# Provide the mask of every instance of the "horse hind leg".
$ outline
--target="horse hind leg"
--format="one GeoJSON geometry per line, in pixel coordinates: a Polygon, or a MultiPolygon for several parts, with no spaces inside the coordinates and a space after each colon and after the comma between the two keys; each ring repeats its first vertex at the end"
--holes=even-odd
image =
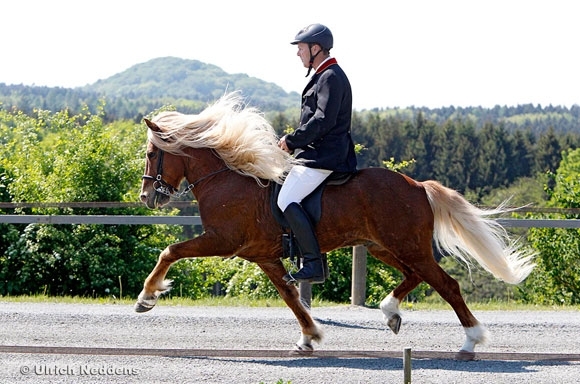
{"type": "Polygon", "coordinates": [[[466,335],[466,339],[464,344],[460,350],[456,353],[455,358],[457,360],[470,361],[475,359],[475,354],[474,349],[477,344],[485,344],[489,338],[487,330],[480,324],[470,327],[464,328],[466,335]]]}
{"type": "Polygon", "coordinates": [[[433,287],[446,302],[450,304],[458,317],[464,329],[466,336],[465,342],[460,350],[455,357],[458,360],[473,360],[475,357],[474,349],[477,344],[484,344],[488,338],[488,333],[471,312],[467,306],[461,294],[459,285],[456,280],[449,276],[433,259],[433,263],[427,263],[417,264],[420,269],[416,271],[423,279],[427,283],[433,287]]]}
{"type": "Polygon", "coordinates": [[[374,244],[367,247],[371,255],[386,264],[395,268],[403,273],[404,279],[389,295],[382,300],[379,306],[383,314],[383,317],[386,322],[388,327],[396,334],[398,334],[402,322],[402,318],[400,310],[400,304],[407,294],[413,290],[422,280],[420,277],[409,269],[405,267],[384,248],[374,244]]]}
{"type": "Polygon", "coordinates": [[[289,285],[282,279],[286,273],[286,269],[279,258],[271,263],[261,263],[257,265],[264,271],[276,288],[286,304],[294,314],[301,327],[301,336],[295,345],[294,352],[299,354],[310,353],[314,350],[312,342],[321,342],[323,337],[323,332],[320,326],[312,318],[309,311],[300,299],[298,289],[293,285],[289,285]]]}
{"type": "Polygon", "coordinates": [[[400,309],[400,304],[404,297],[416,287],[422,280],[418,275],[412,273],[410,274],[405,274],[405,279],[386,297],[381,301],[380,306],[384,318],[388,326],[395,334],[399,333],[402,320],[400,309]]]}

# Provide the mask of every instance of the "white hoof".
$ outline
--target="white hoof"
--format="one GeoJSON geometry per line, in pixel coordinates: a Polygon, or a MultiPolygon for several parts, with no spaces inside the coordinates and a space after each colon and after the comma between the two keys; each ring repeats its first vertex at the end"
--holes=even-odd
{"type": "Polygon", "coordinates": [[[383,299],[380,305],[380,308],[383,314],[384,319],[387,323],[388,327],[396,334],[399,332],[401,324],[401,314],[399,308],[399,300],[395,298],[391,295],[389,295],[384,299],[383,299]]]}
{"type": "Polygon", "coordinates": [[[473,327],[464,328],[466,335],[466,339],[464,344],[459,353],[465,352],[469,353],[473,353],[476,345],[479,344],[485,344],[488,340],[489,336],[487,330],[481,325],[479,324],[473,327]]]}
{"type": "Polygon", "coordinates": [[[300,338],[297,342],[295,347],[301,350],[305,350],[308,351],[308,350],[312,351],[313,350],[312,341],[313,340],[312,336],[308,335],[302,334],[300,338]]]}

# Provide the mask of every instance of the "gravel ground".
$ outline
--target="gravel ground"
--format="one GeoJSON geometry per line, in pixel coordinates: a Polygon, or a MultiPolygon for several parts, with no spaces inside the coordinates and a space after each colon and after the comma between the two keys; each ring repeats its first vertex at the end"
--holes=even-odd
{"type": "MultiPolygon", "coordinates": [[[[380,310],[359,307],[341,306],[314,308],[312,314],[325,330],[325,340],[314,348],[323,351],[400,351],[401,358],[329,358],[304,357],[256,358],[124,356],[0,353],[0,383],[296,383],[403,383],[403,350],[456,352],[464,342],[464,331],[452,311],[404,311],[401,332],[396,336],[385,326],[380,310]]],[[[149,313],[135,314],[131,306],[106,304],[102,305],[0,302],[0,345],[93,347],[264,350],[290,350],[300,335],[298,324],[288,308],[198,307],[163,306],[163,301],[149,313]]],[[[490,332],[491,339],[488,345],[478,347],[475,352],[560,353],[580,353],[580,316],[578,311],[484,311],[474,313],[490,332]]],[[[447,359],[412,359],[412,383],[577,383],[580,376],[580,362],[478,360],[465,363],[447,359]]]]}

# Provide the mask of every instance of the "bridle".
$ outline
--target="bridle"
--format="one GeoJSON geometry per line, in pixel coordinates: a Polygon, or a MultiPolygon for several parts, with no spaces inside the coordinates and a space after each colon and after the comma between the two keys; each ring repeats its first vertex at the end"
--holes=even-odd
{"type": "Polygon", "coordinates": [[[158,148],[157,176],[155,177],[148,175],[143,175],[141,179],[153,180],[153,189],[157,192],[164,195],[169,196],[175,195],[177,198],[181,197],[191,191],[198,184],[204,180],[212,176],[230,169],[226,167],[210,173],[200,178],[193,183],[188,184],[185,190],[181,192],[176,192],[179,190],[163,179],[163,165],[164,151],[158,148]]]}

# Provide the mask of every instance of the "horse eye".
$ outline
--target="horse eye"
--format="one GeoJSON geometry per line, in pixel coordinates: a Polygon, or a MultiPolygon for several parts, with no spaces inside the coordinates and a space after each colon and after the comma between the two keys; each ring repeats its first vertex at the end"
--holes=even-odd
{"type": "Polygon", "coordinates": [[[148,158],[151,159],[155,158],[155,157],[157,153],[155,152],[148,152],[147,155],[148,158]]]}

